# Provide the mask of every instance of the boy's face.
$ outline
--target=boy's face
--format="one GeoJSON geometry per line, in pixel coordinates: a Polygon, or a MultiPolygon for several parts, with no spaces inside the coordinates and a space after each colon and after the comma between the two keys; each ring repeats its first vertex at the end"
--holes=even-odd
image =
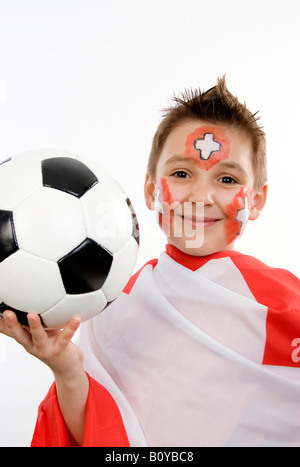
{"type": "Polygon", "coordinates": [[[191,120],[183,123],[172,131],[167,139],[157,164],[155,180],[146,175],[145,190],[145,197],[148,208],[156,211],[157,219],[170,244],[189,254],[196,255],[208,255],[219,251],[233,249],[235,240],[243,231],[248,219],[254,220],[258,217],[265,203],[267,189],[266,185],[260,190],[254,190],[255,183],[252,165],[252,148],[250,139],[243,132],[229,127],[191,120]]]}

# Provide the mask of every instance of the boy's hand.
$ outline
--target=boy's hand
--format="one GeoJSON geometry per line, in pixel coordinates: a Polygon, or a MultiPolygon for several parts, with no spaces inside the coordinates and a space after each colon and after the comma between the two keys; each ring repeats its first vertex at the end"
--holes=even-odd
{"type": "Polygon", "coordinates": [[[83,366],[83,353],[71,340],[80,324],[80,318],[76,317],[69,321],[66,325],[63,330],[45,330],[38,315],[30,312],[27,316],[29,327],[24,327],[19,323],[15,314],[11,310],[6,310],[3,314],[4,319],[0,319],[0,332],[14,339],[25,348],[25,350],[39,359],[47,365],[53,371],[56,383],[58,402],[64,419],[69,431],[78,445],[81,445],[84,437],[86,410],[86,406],[89,390],[89,382],[83,366]]]}
{"type": "Polygon", "coordinates": [[[60,376],[64,378],[72,378],[79,371],[83,369],[83,355],[81,351],[71,340],[80,324],[80,318],[76,317],[69,321],[66,325],[63,330],[52,330],[46,331],[43,327],[40,319],[38,315],[30,312],[27,316],[29,328],[25,328],[19,323],[15,314],[11,310],[6,310],[3,314],[4,319],[0,319],[0,332],[8,336],[13,338],[24,347],[26,351],[39,359],[47,365],[53,372],[55,376],[60,376]]]}

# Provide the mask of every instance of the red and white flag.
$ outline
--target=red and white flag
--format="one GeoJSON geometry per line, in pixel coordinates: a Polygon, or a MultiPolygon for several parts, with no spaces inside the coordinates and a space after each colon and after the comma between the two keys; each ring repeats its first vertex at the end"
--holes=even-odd
{"type": "MultiPolygon", "coordinates": [[[[204,257],[191,257],[168,245],[158,260],[151,261],[132,277],[120,297],[98,316],[82,325],[79,344],[85,353],[85,363],[88,374],[106,388],[118,406],[131,446],[300,446],[300,280],[287,271],[268,267],[254,258],[232,251],[223,252],[204,257]]],[[[97,431],[97,417],[93,416],[95,426],[89,432],[97,431]]],[[[93,439],[85,437],[86,445],[93,445],[93,439]]]]}

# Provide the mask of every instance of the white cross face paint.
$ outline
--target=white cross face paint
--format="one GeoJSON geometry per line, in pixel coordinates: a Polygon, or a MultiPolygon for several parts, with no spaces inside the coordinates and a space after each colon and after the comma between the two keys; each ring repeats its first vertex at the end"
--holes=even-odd
{"type": "Polygon", "coordinates": [[[205,133],[203,138],[202,139],[198,139],[194,141],[194,148],[200,151],[200,158],[204,160],[206,160],[210,158],[212,154],[220,151],[221,147],[221,143],[215,141],[215,135],[211,133],[205,133]]]}
{"type": "Polygon", "coordinates": [[[204,125],[195,130],[195,131],[189,134],[186,140],[184,156],[194,159],[195,163],[201,168],[205,170],[209,170],[214,165],[222,160],[227,159],[229,155],[230,145],[229,139],[222,128],[218,126],[212,127],[204,125]]]}
{"type": "Polygon", "coordinates": [[[157,187],[155,194],[155,199],[154,206],[155,216],[158,223],[159,223],[160,214],[161,215],[166,215],[166,214],[163,201],[162,198],[162,191],[160,186],[157,187]]]}
{"type": "Polygon", "coordinates": [[[239,221],[241,225],[239,233],[239,235],[242,235],[244,231],[246,226],[249,219],[249,212],[250,214],[249,206],[249,202],[248,195],[245,195],[244,203],[244,207],[238,210],[236,218],[233,220],[238,221],[239,221]]]}
{"type": "Polygon", "coordinates": [[[226,211],[227,218],[225,224],[225,231],[227,238],[227,243],[231,243],[236,237],[242,235],[249,219],[250,210],[253,203],[252,198],[252,194],[250,188],[242,187],[238,193],[234,197],[231,203],[227,206],[226,211]]]}

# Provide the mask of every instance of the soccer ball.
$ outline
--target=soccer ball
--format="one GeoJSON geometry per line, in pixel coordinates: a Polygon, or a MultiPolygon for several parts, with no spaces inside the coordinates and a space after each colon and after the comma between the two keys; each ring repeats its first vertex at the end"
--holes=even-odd
{"type": "Polygon", "coordinates": [[[90,319],[99,313],[120,294],[131,276],[137,259],[139,239],[137,219],[130,201],[118,183],[93,162],[68,152],[55,150],[40,150],[27,152],[10,158],[0,163],[0,313],[7,309],[14,311],[20,323],[27,325],[27,312],[34,312],[40,315],[41,321],[46,328],[60,328],[75,315],[79,315],[83,321],[90,319]]]}

